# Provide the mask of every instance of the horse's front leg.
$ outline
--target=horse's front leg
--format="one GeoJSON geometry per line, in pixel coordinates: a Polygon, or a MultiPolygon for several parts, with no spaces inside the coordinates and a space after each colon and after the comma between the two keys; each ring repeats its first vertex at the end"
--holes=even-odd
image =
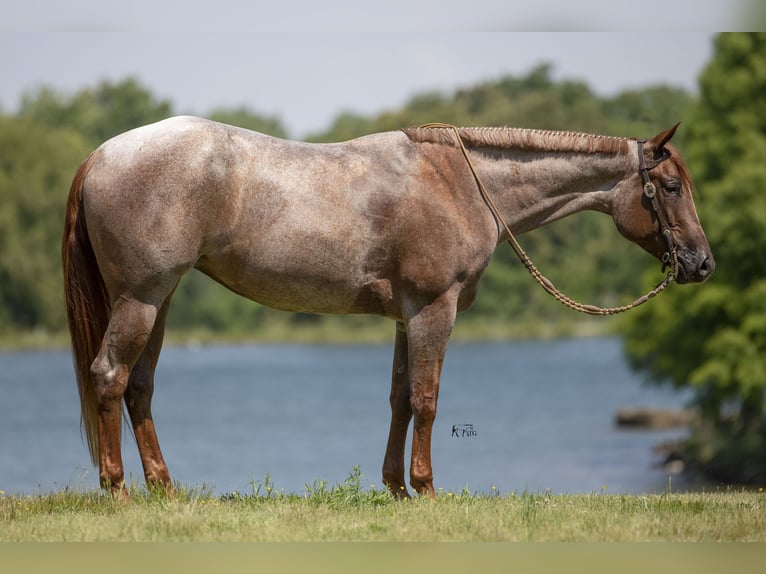
{"type": "Polygon", "coordinates": [[[398,498],[408,498],[409,494],[406,489],[405,482],[405,468],[404,463],[405,445],[408,428],[413,415],[410,403],[410,395],[407,333],[403,323],[397,322],[390,400],[391,414],[391,422],[387,446],[383,466],[383,481],[393,495],[398,498]]]}
{"type": "Polygon", "coordinates": [[[456,317],[456,298],[447,293],[432,303],[421,308],[407,321],[409,375],[410,381],[410,403],[414,419],[410,473],[410,483],[414,490],[422,495],[434,496],[433,477],[431,458],[431,443],[432,429],[436,414],[441,371],[448,341],[456,317]]]}

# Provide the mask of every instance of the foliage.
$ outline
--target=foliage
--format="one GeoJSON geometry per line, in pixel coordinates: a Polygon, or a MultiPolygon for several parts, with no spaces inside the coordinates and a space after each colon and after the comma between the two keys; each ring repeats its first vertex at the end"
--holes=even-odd
{"type": "Polygon", "coordinates": [[[700,78],[701,98],[689,125],[688,162],[701,192],[697,206],[718,264],[714,276],[704,287],[677,289],[626,318],[623,324],[628,356],[635,367],[646,371],[655,381],[666,381],[679,387],[692,386],[705,419],[692,442],[694,456],[727,480],[766,482],[766,198],[763,191],[766,187],[766,52],[766,34],[721,34],[715,42],[715,55],[700,78]]]}
{"type": "Polygon", "coordinates": [[[585,83],[571,80],[556,82],[551,78],[553,69],[552,64],[541,64],[522,77],[508,76],[459,90],[450,96],[434,92],[427,92],[416,95],[400,110],[386,112],[372,119],[345,113],[339,116],[328,131],[309,138],[315,141],[339,141],[378,131],[394,130],[430,122],[443,122],[461,126],[512,126],[545,129],[583,131],[609,135],[649,137],[687,117],[686,113],[694,97],[682,89],[668,86],[651,86],[638,90],[625,91],[612,98],[601,98],[595,95],[585,83]]]}
{"type": "Polygon", "coordinates": [[[52,128],[70,128],[79,132],[87,143],[93,147],[118,134],[144,124],[164,119],[172,115],[172,107],[168,100],[158,100],[134,78],[129,78],[121,82],[115,83],[104,81],[94,88],[81,90],[71,98],[58,93],[50,87],[43,87],[33,93],[26,94],[22,99],[20,115],[52,128]]]}
{"type": "Polygon", "coordinates": [[[0,117],[0,332],[10,327],[25,329],[46,328],[60,330],[65,326],[59,257],[64,205],[72,175],[88,150],[77,131],[61,129],[50,129],[27,119],[0,117]]]}

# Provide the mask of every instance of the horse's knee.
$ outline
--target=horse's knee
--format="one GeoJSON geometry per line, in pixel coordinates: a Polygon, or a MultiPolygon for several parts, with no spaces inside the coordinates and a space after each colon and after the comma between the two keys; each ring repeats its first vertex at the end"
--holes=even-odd
{"type": "Polygon", "coordinates": [[[421,397],[413,396],[410,400],[410,405],[417,424],[432,426],[435,419],[437,410],[437,402],[436,397],[429,396],[425,397],[421,397]]]}

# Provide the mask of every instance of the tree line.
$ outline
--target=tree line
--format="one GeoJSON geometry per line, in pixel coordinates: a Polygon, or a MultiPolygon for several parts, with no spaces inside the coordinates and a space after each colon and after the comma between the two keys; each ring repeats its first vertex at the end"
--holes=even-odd
{"type": "MultiPolygon", "coordinates": [[[[699,95],[668,85],[651,86],[606,97],[594,93],[585,82],[553,79],[551,66],[545,63],[520,76],[510,75],[450,92],[428,92],[416,94],[400,108],[371,116],[343,113],[324,131],[305,138],[315,142],[340,141],[370,133],[438,121],[465,126],[497,125],[582,131],[621,136],[649,137],[681,120],[683,124],[673,141],[683,152],[698,187],[697,206],[719,266],[713,278],[703,286],[674,288],[616,322],[632,365],[658,383],[692,387],[702,416],[687,447],[689,456],[724,476],[762,484],[766,475],[766,193],[766,34],[723,34],[716,38],[713,57],[699,79],[699,95]]],[[[89,151],[113,135],[178,113],[170,101],[159,99],[135,77],[115,82],[106,81],[67,95],[47,86],[25,94],[17,113],[0,115],[0,336],[31,330],[65,331],[59,249],[65,200],[72,176],[89,151]]],[[[624,304],[661,278],[658,263],[618,235],[609,217],[583,212],[520,237],[522,244],[542,271],[572,297],[605,305],[624,304]]],[[[532,336],[580,323],[580,317],[558,305],[531,280],[510,250],[500,247],[485,274],[475,305],[457,321],[478,326],[478,333],[508,332],[508,325],[521,325],[516,334],[532,336]]],[[[202,329],[219,334],[255,334],[266,326],[282,325],[287,329],[321,325],[333,319],[310,315],[280,313],[237,297],[195,271],[179,285],[168,319],[169,331],[180,332],[202,329]]],[[[289,135],[280,120],[245,108],[212,110],[207,117],[281,137],[289,135]]],[[[351,331],[367,326],[365,319],[347,319],[351,331]]]]}

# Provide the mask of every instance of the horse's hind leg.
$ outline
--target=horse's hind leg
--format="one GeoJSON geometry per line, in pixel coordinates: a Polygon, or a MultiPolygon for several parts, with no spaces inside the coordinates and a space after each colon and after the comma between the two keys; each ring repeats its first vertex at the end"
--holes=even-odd
{"type": "Polygon", "coordinates": [[[158,313],[148,342],[132,370],[124,397],[142,463],[147,485],[156,485],[171,489],[171,482],[169,472],[161,451],[155,428],[151,411],[151,403],[154,387],[154,375],[162,345],[164,336],[165,322],[170,301],[169,296],[158,313]]]}
{"type": "Polygon", "coordinates": [[[110,320],[98,354],[91,367],[92,376],[96,391],[97,401],[99,444],[99,472],[102,486],[115,492],[124,491],[124,470],[122,461],[120,444],[122,399],[128,387],[131,371],[149,341],[157,314],[157,309],[154,305],[141,302],[124,294],[114,301],[110,320]]]}
{"type": "Polygon", "coordinates": [[[405,483],[405,473],[404,462],[405,446],[408,427],[413,415],[410,403],[410,393],[407,334],[403,324],[398,322],[397,325],[390,397],[391,415],[391,423],[388,441],[383,466],[383,481],[394,496],[398,498],[409,498],[405,483]]]}

